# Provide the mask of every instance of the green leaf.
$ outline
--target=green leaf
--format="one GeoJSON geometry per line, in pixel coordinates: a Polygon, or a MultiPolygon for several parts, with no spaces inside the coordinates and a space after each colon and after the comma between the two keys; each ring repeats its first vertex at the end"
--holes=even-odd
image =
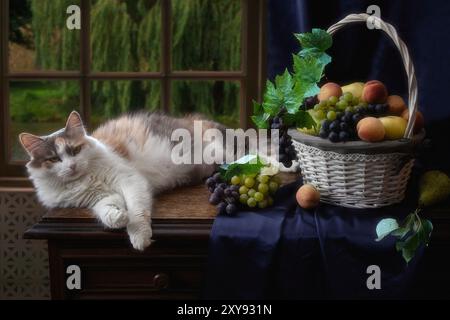
{"type": "Polygon", "coordinates": [[[426,245],[428,245],[430,241],[431,235],[433,228],[432,222],[426,219],[421,219],[421,227],[418,232],[420,240],[420,241],[426,245]]]}
{"type": "Polygon", "coordinates": [[[288,113],[293,114],[297,113],[297,112],[303,101],[305,95],[306,89],[301,85],[302,84],[297,82],[293,88],[285,95],[284,100],[284,106],[285,106],[288,113]]]}
{"type": "Polygon", "coordinates": [[[379,221],[376,227],[376,233],[378,238],[374,241],[380,241],[392,232],[400,228],[399,227],[397,220],[392,218],[386,218],[379,221]]]}
{"type": "Polygon", "coordinates": [[[229,181],[232,177],[236,175],[247,174],[258,174],[265,165],[261,160],[259,156],[253,155],[247,155],[239,159],[234,162],[220,166],[220,172],[221,176],[225,181],[229,181]]]}
{"type": "Polygon", "coordinates": [[[415,233],[406,239],[403,244],[401,249],[403,258],[407,262],[405,263],[409,263],[415,255],[416,250],[419,248],[421,243],[419,234],[415,233]]]}
{"type": "Polygon", "coordinates": [[[295,34],[296,38],[300,41],[302,48],[316,48],[321,51],[325,51],[332,46],[332,39],[331,35],[324,30],[315,28],[309,33],[305,33],[295,34]]]}
{"type": "Polygon", "coordinates": [[[269,126],[268,121],[270,118],[270,114],[264,112],[264,110],[261,104],[260,104],[255,101],[253,101],[253,114],[254,114],[251,118],[254,123],[257,127],[258,128],[264,129],[268,129],[269,126]]]}
{"type": "Polygon", "coordinates": [[[269,127],[268,119],[269,120],[271,116],[271,115],[267,113],[263,113],[259,115],[255,115],[251,116],[252,121],[253,121],[257,128],[262,129],[268,129],[269,127]]]}
{"type": "Polygon", "coordinates": [[[316,48],[309,48],[301,50],[297,55],[305,59],[315,59],[317,60],[325,66],[331,62],[332,60],[331,56],[324,52],[320,51],[316,48]]]}
{"type": "Polygon", "coordinates": [[[398,237],[400,239],[404,238],[411,230],[408,228],[401,227],[397,229],[392,231],[390,234],[392,236],[398,237]]]}
{"type": "Polygon", "coordinates": [[[285,72],[280,76],[276,76],[275,81],[276,89],[278,93],[279,96],[284,97],[288,95],[292,89],[293,85],[293,80],[291,75],[287,69],[285,69],[285,72]]]}
{"type": "Polygon", "coordinates": [[[276,115],[279,111],[280,110],[283,99],[282,95],[280,95],[278,91],[275,87],[273,83],[271,81],[267,80],[266,85],[266,90],[263,97],[263,102],[262,106],[265,112],[270,114],[272,116],[276,115]]]}
{"type": "Polygon", "coordinates": [[[310,129],[314,127],[316,127],[316,123],[312,117],[309,113],[303,110],[299,110],[297,114],[296,115],[295,123],[297,128],[305,128],[310,129]]]}
{"type": "Polygon", "coordinates": [[[305,86],[309,86],[315,84],[321,80],[325,66],[326,65],[316,59],[312,58],[303,58],[293,54],[294,66],[294,76],[296,80],[300,82],[305,86]]]}

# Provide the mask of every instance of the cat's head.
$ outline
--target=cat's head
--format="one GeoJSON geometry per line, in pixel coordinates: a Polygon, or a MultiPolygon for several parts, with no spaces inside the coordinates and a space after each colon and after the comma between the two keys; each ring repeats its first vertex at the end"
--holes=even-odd
{"type": "Polygon", "coordinates": [[[65,128],[59,130],[47,136],[38,136],[27,133],[20,133],[19,139],[23,147],[30,156],[30,160],[26,165],[31,176],[37,176],[55,179],[66,182],[75,180],[86,174],[89,169],[89,161],[92,156],[93,148],[91,139],[86,132],[80,115],[74,110],[68,117],[65,128]]]}

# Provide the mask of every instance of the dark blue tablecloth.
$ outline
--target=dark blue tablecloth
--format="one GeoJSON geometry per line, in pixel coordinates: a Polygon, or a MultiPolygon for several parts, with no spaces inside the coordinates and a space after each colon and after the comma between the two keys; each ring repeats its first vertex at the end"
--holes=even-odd
{"type": "Polygon", "coordinates": [[[207,274],[204,295],[205,299],[279,299],[338,298],[408,298],[408,288],[413,283],[417,262],[422,258],[422,248],[408,266],[395,249],[395,238],[389,237],[380,242],[375,242],[376,234],[375,229],[379,220],[386,217],[402,218],[413,211],[414,196],[397,205],[376,209],[352,209],[323,204],[314,210],[303,210],[296,204],[295,195],[301,181],[280,188],[274,206],[265,210],[240,212],[235,216],[217,216],[211,232],[207,274]],[[369,276],[366,272],[368,265],[378,265],[381,270],[381,290],[368,290],[366,283],[369,276]]]}

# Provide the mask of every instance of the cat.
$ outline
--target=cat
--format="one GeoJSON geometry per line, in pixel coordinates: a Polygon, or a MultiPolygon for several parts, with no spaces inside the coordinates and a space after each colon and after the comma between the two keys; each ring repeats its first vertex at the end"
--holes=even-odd
{"type": "Polygon", "coordinates": [[[174,118],[163,114],[142,112],[124,115],[105,123],[89,135],[86,131],[79,113],[73,111],[68,117],[65,127],[47,136],[38,136],[27,133],[21,133],[18,139],[31,158],[26,167],[37,193],[38,198],[47,208],[66,207],[86,207],[91,209],[94,214],[106,227],[115,229],[126,227],[133,248],[141,251],[150,245],[152,236],[151,215],[153,196],[157,193],[183,185],[194,184],[211,175],[217,168],[217,164],[174,164],[171,158],[171,151],[174,144],[171,140],[171,134],[174,129],[183,128],[193,132],[194,120],[202,120],[203,129],[213,128],[224,130],[225,126],[196,116],[174,118]]]}

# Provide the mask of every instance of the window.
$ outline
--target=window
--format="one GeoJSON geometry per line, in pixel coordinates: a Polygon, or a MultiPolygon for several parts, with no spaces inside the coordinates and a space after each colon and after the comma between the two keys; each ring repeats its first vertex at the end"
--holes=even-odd
{"type": "Polygon", "coordinates": [[[90,130],[106,119],[133,109],[161,110],[176,115],[192,112],[200,112],[231,127],[251,127],[249,119],[252,109],[252,99],[260,99],[264,76],[265,0],[10,0],[1,0],[1,48],[0,53],[1,69],[0,108],[1,118],[0,179],[10,182],[25,176],[24,162],[27,158],[18,143],[17,136],[22,130],[43,135],[63,126],[67,114],[74,109],[81,113],[90,130]],[[81,7],[81,29],[70,30],[66,27],[67,9],[71,4],[81,7]]]}

